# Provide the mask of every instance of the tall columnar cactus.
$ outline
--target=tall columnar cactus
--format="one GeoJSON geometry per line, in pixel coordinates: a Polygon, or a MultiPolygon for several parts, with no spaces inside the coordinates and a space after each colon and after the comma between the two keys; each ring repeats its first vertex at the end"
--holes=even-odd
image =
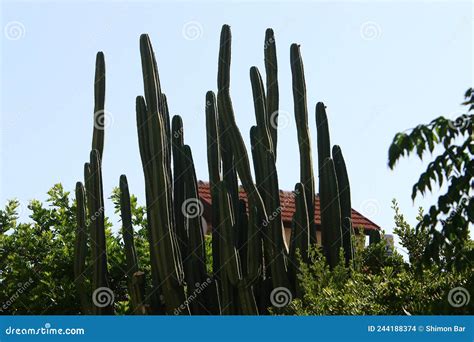
{"type": "Polygon", "coordinates": [[[170,148],[166,125],[166,110],[163,95],[161,91],[156,63],[150,41],[147,35],[142,35],[140,39],[140,46],[146,103],[140,96],[137,100],[137,120],[139,143],[146,184],[148,188],[147,193],[147,214],[150,236],[150,248],[154,251],[152,255],[158,277],[162,284],[166,307],[168,312],[173,312],[185,303],[185,295],[183,283],[184,277],[181,257],[172,223],[173,223],[172,187],[168,152],[170,148]]]}
{"type": "Polygon", "coordinates": [[[143,314],[147,312],[144,305],[145,292],[144,294],[145,277],[144,273],[139,271],[139,266],[134,241],[134,233],[132,223],[132,218],[130,196],[127,179],[125,175],[121,175],[119,183],[120,193],[120,207],[122,222],[122,234],[124,243],[126,262],[126,273],[130,295],[132,311],[135,314],[143,314]]]}
{"type": "MultiPolygon", "coordinates": [[[[348,265],[353,258],[353,250],[351,212],[352,214],[351,204],[349,180],[345,163],[341,149],[338,145],[334,145],[332,151],[332,159],[336,173],[337,185],[337,198],[340,208],[340,219],[342,239],[341,244],[344,249],[344,253],[346,265],[348,265]]],[[[326,180],[321,177],[325,161],[330,159],[331,153],[329,127],[325,104],[319,101],[316,106],[316,123],[318,135],[317,143],[318,149],[318,167],[320,175],[320,189],[324,187],[326,180]]],[[[321,212],[324,208],[330,205],[326,203],[321,198],[321,212]]],[[[324,226],[323,232],[327,230],[324,226]]],[[[334,251],[338,253],[339,251],[334,251]]]]}
{"type": "Polygon", "coordinates": [[[278,73],[278,69],[276,49],[276,43],[273,29],[269,28],[266,31],[264,45],[264,56],[266,75],[266,112],[267,124],[270,131],[273,152],[275,160],[277,155],[277,135],[279,107],[279,96],[278,73]]]}
{"type": "MultiPolygon", "coordinates": [[[[90,157],[89,170],[86,176],[86,187],[89,217],[90,236],[91,240],[93,273],[92,282],[92,291],[98,291],[102,288],[110,288],[108,274],[105,229],[104,201],[102,180],[102,176],[100,154],[98,150],[91,150],[90,157]]],[[[113,314],[113,303],[104,307],[93,304],[93,312],[96,314],[113,314]]]]}
{"type": "Polygon", "coordinates": [[[186,171],[186,161],[184,151],[184,131],[182,119],[178,114],[172,118],[172,126],[171,130],[172,136],[172,148],[174,177],[173,182],[173,200],[174,208],[175,228],[178,245],[183,262],[187,257],[186,252],[188,248],[187,243],[187,234],[185,224],[185,217],[182,208],[185,199],[186,192],[184,179],[186,171]]]}
{"type": "Polygon", "coordinates": [[[312,163],[311,144],[309,132],[306,87],[303,63],[300,51],[300,46],[296,44],[292,44],[290,50],[290,58],[292,74],[292,81],[294,104],[295,119],[297,127],[298,142],[300,155],[300,181],[304,187],[309,220],[311,229],[310,234],[311,244],[316,243],[316,228],[314,220],[315,195],[312,163]]]}
{"type": "Polygon", "coordinates": [[[218,302],[212,300],[213,291],[215,291],[215,285],[211,280],[206,269],[206,256],[204,236],[202,224],[202,205],[199,200],[198,189],[191,149],[188,145],[183,145],[184,164],[185,200],[181,210],[184,211],[187,240],[184,262],[185,277],[187,285],[188,293],[194,293],[196,298],[190,303],[191,314],[206,314],[219,312],[218,302]],[[200,290],[202,285],[206,283],[213,286],[200,290]]]}
{"type": "Polygon", "coordinates": [[[211,193],[212,207],[212,215],[211,219],[213,236],[212,243],[213,267],[213,272],[216,279],[220,279],[220,246],[221,235],[218,227],[219,218],[218,192],[217,185],[222,179],[221,172],[222,171],[220,149],[221,151],[221,146],[218,132],[219,128],[217,106],[215,94],[211,91],[208,91],[206,95],[206,102],[205,106],[207,141],[207,152],[209,179],[211,193]]]}
{"type": "Polygon", "coordinates": [[[81,304],[83,313],[89,313],[90,307],[90,299],[87,294],[86,285],[86,280],[87,278],[85,273],[86,269],[87,243],[87,212],[85,200],[85,190],[83,185],[81,182],[77,182],[75,191],[76,199],[76,221],[77,225],[76,232],[76,236],[74,252],[74,270],[75,284],[81,304]]]}
{"type": "Polygon", "coordinates": [[[336,173],[333,160],[330,158],[326,158],[323,163],[320,176],[321,180],[320,197],[320,202],[322,238],[322,244],[328,263],[331,268],[335,267],[338,263],[339,259],[339,252],[342,245],[341,211],[338,196],[338,187],[336,173]]]}
{"type": "MultiPolygon", "coordinates": [[[[276,167],[279,96],[276,44],[273,30],[267,29],[265,36],[264,55],[266,78],[265,85],[257,67],[251,67],[250,73],[256,121],[250,132],[255,183],[252,178],[247,150],[236,122],[230,94],[231,36],[230,26],[224,25],[221,32],[216,96],[211,90],[206,95],[207,154],[212,203],[211,214],[213,239],[212,244],[213,265],[211,275],[206,268],[206,257],[202,221],[202,210],[191,148],[184,144],[183,122],[180,116],[170,117],[167,100],[161,88],[156,61],[148,35],[139,37],[145,97],[138,96],[136,102],[137,132],[144,175],[147,210],[147,234],[149,238],[152,291],[145,297],[145,274],[140,272],[134,243],[129,190],[126,177],[120,176],[120,202],[125,250],[126,271],[133,313],[204,314],[252,314],[267,313],[272,289],[285,287],[299,297],[304,296],[298,278],[298,250],[304,262],[309,262],[309,249],[316,241],[316,227],[314,218],[315,196],[304,72],[299,46],[291,45],[291,63],[294,106],[300,156],[300,182],[295,185],[295,213],[293,218],[290,246],[286,243],[282,219],[279,186],[276,167]],[[239,179],[247,196],[247,202],[239,198],[239,179]]],[[[92,290],[109,287],[108,278],[101,165],[104,140],[105,63],[103,53],[98,53],[96,63],[93,143],[89,162],[84,165],[85,188],[79,181],[76,187],[77,211],[77,229],[74,270],[76,276],[83,275],[86,269],[87,239],[90,238],[92,275],[91,284],[92,290]]],[[[328,123],[324,105],[319,102],[315,108],[318,133],[318,161],[321,214],[322,245],[329,264],[333,268],[339,260],[339,249],[343,247],[347,265],[352,258],[350,187],[346,168],[340,147],[334,146],[331,160],[328,123]]],[[[113,303],[104,308],[90,305],[86,292],[87,283],[84,277],[77,277],[76,286],[85,314],[91,308],[94,314],[113,314],[113,303]]],[[[373,233],[371,242],[378,238],[373,233]]]]}
{"type": "Polygon", "coordinates": [[[290,241],[290,252],[289,254],[290,258],[289,269],[290,279],[295,289],[296,295],[301,298],[303,294],[298,278],[299,259],[297,254],[298,252],[303,262],[309,262],[310,234],[308,213],[306,205],[306,201],[304,187],[301,183],[297,183],[294,190],[295,198],[295,213],[292,220],[292,227],[290,241]]]}
{"type": "Polygon", "coordinates": [[[342,239],[346,264],[347,266],[353,258],[353,237],[351,213],[352,213],[350,190],[350,185],[346,166],[341,148],[337,145],[333,145],[332,153],[338,184],[339,199],[341,211],[342,233],[342,239]]]}
{"type": "Polygon", "coordinates": [[[316,116],[317,138],[318,164],[318,171],[320,175],[326,158],[331,158],[330,150],[331,151],[329,130],[328,121],[327,117],[324,103],[318,102],[316,106],[316,116]]]}
{"type": "MultiPolygon", "coordinates": [[[[261,246],[257,237],[256,230],[256,226],[251,226],[250,219],[247,232],[248,242],[246,247],[247,251],[247,260],[242,260],[239,252],[235,246],[235,234],[236,222],[230,201],[231,199],[224,181],[217,184],[219,196],[219,213],[222,236],[221,254],[220,252],[223,275],[238,291],[239,300],[238,307],[234,308],[234,313],[248,314],[258,314],[258,310],[254,294],[252,288],[253,283],[256,281],[260,274],[260,265],[259,260],[261,253],[261,246]]],[[[251,208],[249,212],[255,212],[255,208],[251,208]]]]}
{"type": "Polygon", "coordinates": [[[267,243],[265,244],[266,250],[266,260],[271,263],[270,270],[272,281],[274,288],[281,287],[289,287],[286,263],[288,248],[284,239],[284,228],[281,216],[281,207],[279,195],[279,188],[275,162],[275,153],[270,132],[267,108],[263,84],[259,71],[255,66],[250,69],[250,76],[252,87],[257,125],[253,130],[252,135],[255,174],[262,178],[257,180],[257,184],[260,184],[260,189],[267,213],[270,215],[268,221],[264,222],[263,227],[263,234],[267,243]]]}
{"type": "Polygon", "coordinates": [[[105,107],[105,87],[106,83],[105,72],[105,61],[103,52],[98,52],[96,58],[95,80],[94,85],[94,121],[93,130],[92,149],[98,150],[100,158],[101,160],[103,155],[104,141],[104,126],[106,118],[105,107]]]}

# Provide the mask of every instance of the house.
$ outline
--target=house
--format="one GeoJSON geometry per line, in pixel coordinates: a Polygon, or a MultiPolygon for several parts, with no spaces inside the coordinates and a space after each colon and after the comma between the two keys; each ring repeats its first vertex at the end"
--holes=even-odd
{"type": "MultiPolygon", "coordinates": [[[[291,232],[291,223],[295,210],[295,206],[294,195],[292,191],[280,191],[281,214],[285,230],[285,239],[289,244],[291,232]]],[[[209,182],[198,181],[198,190],[200,199],[203,205],[203,228],[206,234],[212,232],[211,213],[211,194],[209,182]]],[[[352,221],[354,229],[363,228],[365,235],[367,235],[374,230],[382,230],[379,226],[352,208],[352,221]]],[[[321,226],[320,205],[319,196],[316,196],[315,203],[315,218],[317,233],[317,241],[321,241],[321,226]]],[[[239,188],[239,197],[246,201],[247,197],[243,188],[239,188]]]]}

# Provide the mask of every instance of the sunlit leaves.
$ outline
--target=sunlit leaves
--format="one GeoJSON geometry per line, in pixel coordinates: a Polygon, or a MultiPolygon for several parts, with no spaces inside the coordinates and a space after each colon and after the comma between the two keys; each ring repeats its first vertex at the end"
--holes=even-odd
{"type": "MultiPolygon", "coordinates": [[[[447,192],[443,195],[439,196],[437,205],[432,206],[419,225],[431,229],[431,245],[427,249],[427,257],[433,259],[441,246],[447,245],[452,249],[453,261],[457,266],[462,265],[467,253],[462,252],[468,240],[468,224],[473,222],[470,206],[474,185],[474,173],[473,114],[468,113],[452,118],[439,117],[425,125],[419,125],[408,132],[404,132],[396,134],[389,149],[388,166],[392,169],[401,157],[410,156],[414,151],[421,160],[426,152],[432,153],[439,150],[438,155],[428,165],[426,171],[422,173],[413,187],[411,196],[413,201],[418,194],[423,195],[447,184],[447,192]],[[463,201],[466,197],[471,199],[469,203],[463,201]]],[[[474,94],[472,88],[466,92],[466,100],[463,104],[468,106],[468,112],[474,110],[474,94]]]]}

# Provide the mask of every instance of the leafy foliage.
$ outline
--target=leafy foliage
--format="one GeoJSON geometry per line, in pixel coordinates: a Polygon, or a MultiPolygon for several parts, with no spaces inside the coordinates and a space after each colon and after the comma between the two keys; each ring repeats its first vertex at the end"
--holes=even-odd
{"type": "MultiPolygon", "coordinates": [[[[473,304],[455,309],[447,302],[447,295],[452,288],[462,286],[474,294],[474,281],[472,272],[451,270],[443,265],[433,264],[429,267],[424,267],[421,273],[416,271],[428,239],[428,231],[423,229],[422,234],[409,225],[394,201],[396,232],[409,255],[409,264],[397,253],[388,254],[384,240],[365,248],[362,234],[356,242],[355,266],[347,267],[342,263],[331,272],[319,249],[311,250],[311,263],[301,263],[299,277],[304,296],[284,308],[283,312],[290,314],[406,314],[465,314],[474,312],[473,304]]],[[[75,204],[61,185],[57,184],[48,193],[47,206],[34,199],[29,206],[31,223],[18,223],[18,201],[12,199],[0,213],[0,266],[0,314],[77,314],[80,310],[80,305],[74,284],[73,265],[73,249],[75,236],[75,204]]],[[[107,248],[111,287],[115,295],[115,309],[117,313],[127,314],[131,313],[126,287],[125,266],[123,243],[120,233],[112,233],[111,224],[107,219],[107,248]]],[[[145,208],[138,205],[136,197],[131,195],[132,220],[136,232],[135,240],[140,269],[147,275],[147,294],[151,290],[150,271],[145,208]]],[[[111,197],[117,212],[119,208],[118,189],[114,189],[111,197]]],[[[211,237],[206,235],[206,254],[211,255],[211,237]]],[[[208,257],[208,270],[212,269],[212,259],[208,257]]]]}
{"type": "Polygon", "coordinates": [[[433,260],[461,268],[470,266],[474,257],[473,249],[469,247],[469,224],[474,223],[474,199],[473,195],[474,183],[474,163],[473,126],[474,92],[472,88],[466,92],[464,105],[468,106],[468,113],[459,116],[453,120],[441,116],[426,125],[419,125],[408,132],[403,132],[396,134],[389,149],[388,164],[392,170],[397,161],[403,157],[416,153],[421,160],[428,151],[432,153],[442,150],[428,165],[426,170],[414,185],[412,192],[413,201],[418,194],[424,195],[428,190],[432,192],[435,185],[446,187],[446,193],[438,197],[437,205],[432,205],[417,226],[418,230],[429,229],[428,242],[424,251],[426,261],[433,260]]]}
{"type": "MultiPolygon", "coordinates": [[[[56,184],[48,193],[46,206],[36,200],[31,201],[29,205],[31,223],[18,223],[19,202],[15,200],[9,201],[3,210],[0,211],[0,314],[76,314],[80,312],[80,305],[74,284],[73,257],[76,225],[75,210],[75,201],[70,200],[70,195],[60,184],[56,184]]],[[[118,312],[126,312],[127,308],[126,285],[124,268],[123,240],[111,231],[112,224],[107,219],[106,224],[107,246],[111,285],[116,298],[118,312]]],[[[145,229],[144,208],[138,206],[134,196],[132,202],[133,218],[137,228],[136,244],[140,255],[144,261],[149,253],[145,229]]],[[[116,189],[111,197],[115,200],[116,189]]],[[[143,262],[145,269],[150,266],[143,262]]],[[[89,268],[85,272],[92,272],[89,268]]]]}
{"type": "MultiPolygon", "coordinates": [[[[303,298],[295,299],[285,309],[285,314],[308,315],[390,315],[470,314],[474,313],[474,303],[471,302],[464,306],[457,308],[450,304],[448,298],[451,289],[461,286],[473,294],[474,288],[474,278],[472,272],[448,269],[436,264],[417,270],[417,263],[407,263],[396,251],[391,254],[386,254],[386,243],[383,239],[378,243],[363,249],[363,243],[356,244],[356,267],[346,267],[341,263],[331,271],[318,248],[311,250],[311,263],[300,263],[300,280],[305,293],[303,298]]],[[[417,234],[415,229],[406,222],[394,200],[393,205],[395,212],[395,231],[399,237],[402,245],[408,252],[409,259],[414,261],[419,260],[421,251],[426,243],[426,234],[417,234]]]]}

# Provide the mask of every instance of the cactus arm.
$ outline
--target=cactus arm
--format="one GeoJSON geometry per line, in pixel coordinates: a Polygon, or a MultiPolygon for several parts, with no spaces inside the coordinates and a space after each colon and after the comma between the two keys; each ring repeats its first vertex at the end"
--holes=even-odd
{"type": "Polygon", "coordinates": [[[296,44],[291,44],[290,55],[292,75],[292,81],[295,117],[297,128],[298,141],[300,156],[300,181],[304,186],[308,212],[308,216],[311,229],[310,233],[311,243],[316,244],[316,229],[314,221],[314,199],[315,195],[314,184],[314,179],[312,165],[311,143],[309,133],[306,88],[302,58],[300,52],[300,47],[296,44]]]}

